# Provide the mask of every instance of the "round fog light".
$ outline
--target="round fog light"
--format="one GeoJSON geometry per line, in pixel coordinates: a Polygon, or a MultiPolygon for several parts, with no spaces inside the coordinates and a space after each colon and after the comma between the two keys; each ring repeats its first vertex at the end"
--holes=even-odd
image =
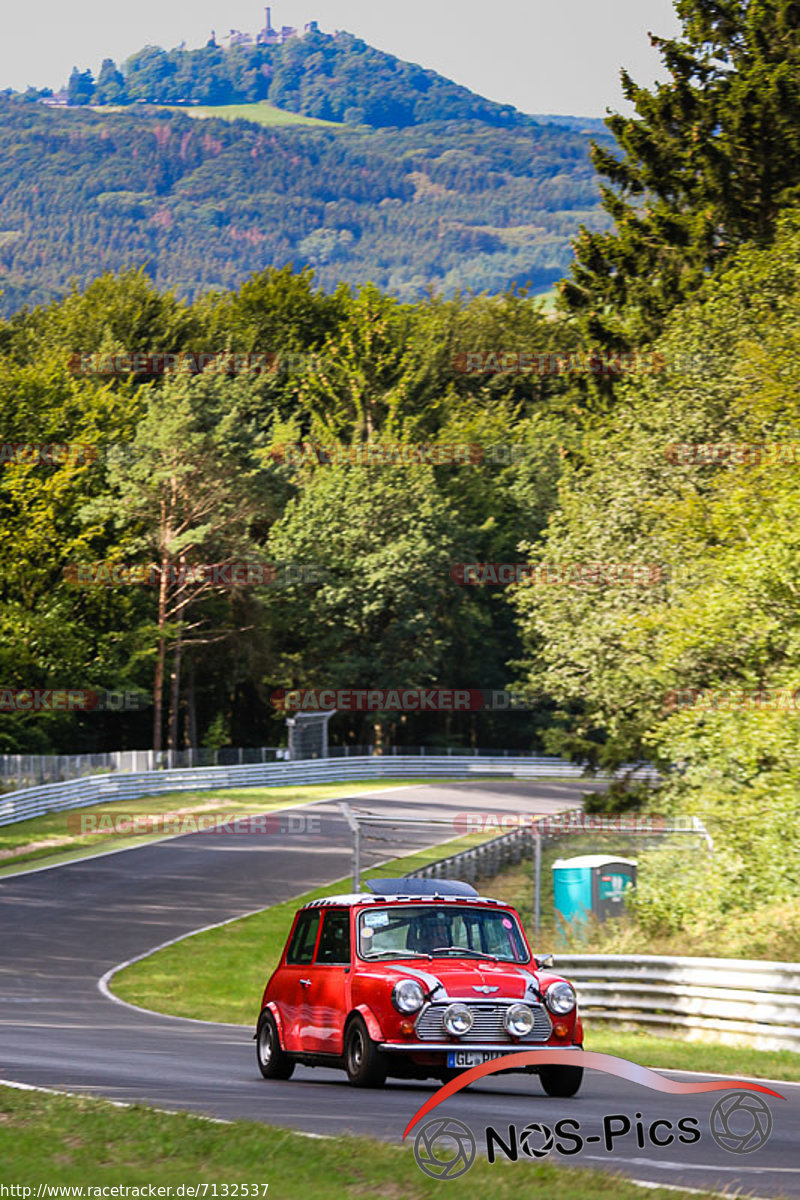
{"type": "Polygon", "coordinates": [[[531,1033],[535,1023],[534,1015],[531,1009],[525,1004],[513,1004],[507,1010],[504,1016],[504,1025],[509,1034],[515,1037],[521,1038],[531,1033]]]}
{"type": "Polygon", "coordinates": [[[473,1024],[473,1015],[470,1009],[464,1004],[455,1003],[448,1006],[444,1013],[443,1019],[444,1027],[451,1035],[459,1037],[465,1035],[471,1028],[473,1024]]]}

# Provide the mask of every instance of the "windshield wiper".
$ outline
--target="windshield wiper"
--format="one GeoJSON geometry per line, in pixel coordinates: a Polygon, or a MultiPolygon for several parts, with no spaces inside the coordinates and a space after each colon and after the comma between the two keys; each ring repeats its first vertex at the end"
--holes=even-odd
{"type": "Polygon", "coordinates": [[[365,953],[361,956],[366,960],[381,958],[387,956],[398,958],[417,957],[424,957],[428,958],[431,956],[422,952],[410,950],[389,950],[388,949],[369,953],[365,953]]]}
{"type": "Polygon", "coordinates": [[[498,956],[490,954],[470,948],[454,946],[445,946],[435,948],[430,952],[429,957],[440,953],[451,952],[455,952],[463,956],[472,955],[494,961],[498,961],[498,956]]]}

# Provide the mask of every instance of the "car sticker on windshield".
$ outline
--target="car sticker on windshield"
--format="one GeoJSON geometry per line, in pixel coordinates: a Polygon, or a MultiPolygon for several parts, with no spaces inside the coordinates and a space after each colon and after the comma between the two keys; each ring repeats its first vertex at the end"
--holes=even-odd
{"type": "Polygon", "coordinates": [[[502,922],[505,928],[509,929],[513,929],[513,924],[512,920],[507,917],[504,917],[502,922]]]}
{"type": "Polygon", "coordinates": [[[375,911],[373,912],[368,912],[364,914],[364,924],[368,927],[375,927],[389,924],[389,916],[388,912],[382,911],[375,911]]]}

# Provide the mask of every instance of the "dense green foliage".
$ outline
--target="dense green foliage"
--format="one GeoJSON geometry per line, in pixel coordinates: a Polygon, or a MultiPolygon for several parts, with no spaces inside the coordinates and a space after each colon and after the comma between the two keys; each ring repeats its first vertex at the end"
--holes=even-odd
{"type": "Polygon", "coordinates": [[[506,129],[532,122],[509,105],[494,103],[437,74],[378,50],[344,31],[333,35],[313,31],[279,46],[253,45],[225,49],[211,43],[198,50],[175,49],[168,51],[150,44],[130,57],[119,73],[111,60],[105,59],[95,87],[90,73],[74,71],[70,89],[70,104],[102,103],[129,104],[141,100],[160,104],[187,103],[217,105],[267,100],[281,108],[323,119],[379,127],[403,127],[439,120],[477,120],[506,129]]]}
{"type": "Polygon", "coordinates": [[[797,527],[800,487],[800,227],[787,218],[772,248],[744,247],[696,301],[674,311],[657,346],[668,362],[682,361],[681,371],[632,381],[619,391],[613,413],[591,420],[580,448],[564,467],[559,499],[543,538],[527,547],[534,558],[555,562],[653,562],[665,567],[663,582],[647,587],[519,588],[515,599],[524,629],[526,686],[558,701],[559,713],[548,735],[549,746],[611,766],[644,757],[668,771],[658,805],[701,814],[719,843],[712,863],[680,850],[643,856],[646,878],[635,899],[639,921],[653,933],[673,933],[706,914],[795,897],[798,883],[798,797],[800,790],[800,619],[796,583],[800,549],[797,527]]]}
{"type": "Polygon", "coordinates": [[[709,271],[719,266],[741,245],[751,240],[765,245],[772,239],[780,209],[800,196],[800,6],[796,0],[676,0],[683,28],[680,39],[653,38],[671,79],[652,92],[635,83],[625,70],[622,74],[624,93],[635,108],[636,116],[613,115],[607,121],[622,157],[598,144],[593,155],[595,165],[608,182],[603,185],[604,206],[615,225],[610,232],[583,231],[576,243],[576,261],[571,279],[564,284],[565,305],[578,316],[586,337],[603,345],[634,345],[658,333],[674,304],[693,295],[709,271]]]}
{"type": "MultiPolygon", "coordinates": [[[[134,114],[48,113],[23,98],[5,100],[0,146],[8,163],[0,259],[10,283],[6,304],[59,293],[78,254],[82,275],[72,294],[0,323],[0,430],[3,442],[85,442],[104,448],[96,462],[4,461],[0,478],[0,678],[6,687],[126,688],[157,695],[146,714],[0,713],[0,750],[56,750],[148,744],[270,744],[285,728],[269,699],[278,688],[505,687],[515,678],[530,700],[528,712],[338,714],[331,726],[333,742],[407,744],[545,747],[606,768],[649,759],[665,773],[657,806],[701,814],[716,841],[713,861],[665,851],[644,857],[635,904],[639,932],[662,938],[745,918],[769,896],[780,915],[798,888],[800,609],[797,592],[800,423],[800,227],[797,216],[793,81],[778,62],[793,8],[786,0],[680,0],[688,42],[663,45],[675,80],[651,95],[636,89],[639,120],[610,122],[626,154],[623,166],[599,159],[628,197],[605,195],[616,229],[578,240],[577,314],[547,314],[525,294],[446,295],[475,280],[489,288],[557,270],[579,209],[598,219],[580,133],[457,122],[380,131],[276,130],[134,114]],[[466,356],[474,351],[561,353],[599,345],[648,347],[624,380],[567,374],[466,374],[466,356]],[[116,378],[73,373],[72,354],[277,353],[279,369],[262,374],[210,366],[149,377],[132,365],[116,378]],[[280,453],[297,442],[318,446],[432,442],[484,447],[478,462],[367,465],[280,453]],[[168,575],[186,564],[247,559],[315,569],[268,587],[189,585],[168,575]],[[165,586],[75,587],[64,568],[97,561],[159,565],[165,586]],[[514,586],[461,585],[456,564],[527,561],[555,570],[514,586]],[[146,259],[148,267],[87,282],[105,268],[146,259]]],[[[607,803],[633,805],[648,797],[630,790],[607,803]]]]}
{"type": "MultiPolygon", "coordinates": [[[[450,575],[454,562],[513,559],[519,539],[544,526],[558,474],[558,445],[570,436],[563,410],[566,382],[560,377],[511,379],[460,373],[457,358],[477,345],[518,344],[543,352],[552,347],[550,321],[521,296],[403,305],[370,286],[354,293],[342,285],[331,297],[313,288],[310,276],[283,271],[258,275],[235,293],[209,297],[188,308],[154,289],[143,273],[103,278],[63,302],[16,317],[1,331],[0,424],[4,442],[81,442],[101,447],[97,461],[55,464],[7,460],[0,475],[2,678],[6,687],[61,686],[156,690],[170,719],[155,721],[178,744],[202,741],[216,721],[223,741],[269,743],[284,734],[283,718],[268,703],[274,689],[289,686],[422,686],[502,688],[518,646],[510,608],[481,588],[458,586],[450,575]],[[70,564],[112,561],[169,566],[234,560],[314,564],[320,569],[316,584],[289,579],[270,587],[79,587],[63,577],[70,564]],[[295,465],[270,456],[270,447],[310,439],[319,443],[529,444],[527,457],[487,456],[478,465],[295,465]],[[266,374],[173,371],[162,376],[73,374],[68,365],[72,353],[278,351],[289,368],[266,374]]],[[[45,713],[0,716],[4,750],[149,742],[152,710],[142,715],[45,713]]],[[[522,714],[385,717],[385,741],[530,742],[530,719],[522,714]]],[[[370,739],[373,718],[354,714],[341,720],[334,736],[361,744],[370,739]]]]}
{"type": "Polygon", "coordinates": [[[452,294],[458,287],[501,292],[515,282],[545,289],[563,274],[572,256],[570,240],[582,220],[599,229],[603,222],[589,158],[587,136],[558,126],[500,130],[479,122],[432,123],[406,130],[264,129],[242,122],[207,121],[161,112],[95,113],[85,109],[52,110],[19,98],[0,100],[2,227],[0,231],[0,312],[9,314],[25,303],[38,303],[63,295],[72,280],[83,286],[102,272],[145,264],[152,281],[190,300],[210,288],[236,288],[252,272],[287,263],[315,266],[321,285],[331,291],[340,281],[373,283],[405,300],[424,295],[429,286],[452,294]]]}

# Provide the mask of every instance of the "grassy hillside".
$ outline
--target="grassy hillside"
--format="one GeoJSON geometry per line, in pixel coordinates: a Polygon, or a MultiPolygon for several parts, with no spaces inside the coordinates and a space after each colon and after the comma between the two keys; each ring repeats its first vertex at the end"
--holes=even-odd
{"type": "MultiPolygon", "coordinates": [[[[180,108],[176,106],[164,106],[170,111],[180,111],[193,118],[214,118],[231,121],[244,120],[266,126],[289,127],[336,127],[336,123],[283,110],[265,101],[250,103],[209,106],[194,106],[187,108],[180,108]]],[[[121,111],[117,108],[113,111],[121,111]]]]}

